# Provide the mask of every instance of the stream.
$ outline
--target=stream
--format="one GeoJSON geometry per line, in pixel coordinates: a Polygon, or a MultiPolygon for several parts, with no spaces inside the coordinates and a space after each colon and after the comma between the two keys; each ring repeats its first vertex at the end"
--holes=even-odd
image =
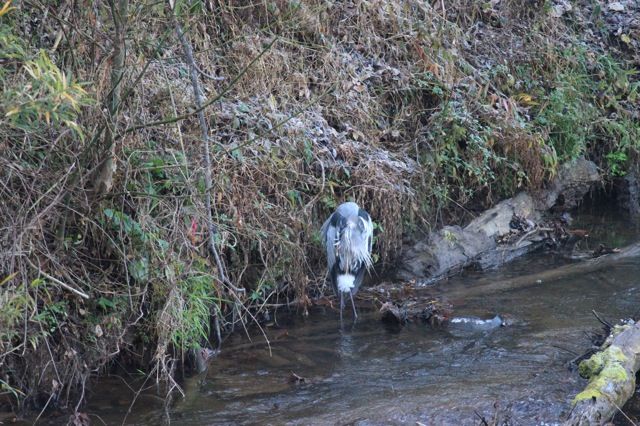
{"type": "MultiPolygon", "coordinates": [[[[592,310],[613,322],[629,317],[638,311],[640,265],[637,259],[626,259],[612,268],[503,292],[476,293],[471,297],[458,296],[451,300],[455,317],[489,319],[497,315],[508,320],[508,326],[478,327],[462,321],[435,328],[419,322],[402,327],[384,326],[376,312],[362,310],[356,324],[352,323],[349,310],[342,328],[336,312],[328,308],[314,308],[308,317],[280,315],[265,328],[270,344],[259,331],[251,332],[251,338],[239,333],[226,340],[220,355],[213,359],[206,374],[188,379],[183,383],[187,397],[178,397],[169,412],[171,423],[181,425],[234,424],[321,424],[386,425],[390,424],[475,425],[496,421],[520,425],[556,424],[567,415],[571,400],[587,383],[569,368],[569,362],[590,347],[589,334],[602,329],[592,310]]],[[[470,272],[422,290],[425,296],[437,295],[446,299],[448,291],[462,296],[466,288],[557,267],[573,261],[550,253],[539,253],[522,258],[494,271],[470,272]]],[[[93,424],[121,424],[139,382],[126,387],[121,379],[105,378],[92,388],[88,406],[81,409],[92,417],[93,424]]],[[[590,240],[579,243],[583,249],[594,249],[599,242],[620,248],[638,240],[638,228],[612,212],[587,212],[580,215],[571,227],[590,230],[590,240]]],[[[157,425],[163,421],[163,402],[152,391],[140,393],[124,424],[157,425]]]]}

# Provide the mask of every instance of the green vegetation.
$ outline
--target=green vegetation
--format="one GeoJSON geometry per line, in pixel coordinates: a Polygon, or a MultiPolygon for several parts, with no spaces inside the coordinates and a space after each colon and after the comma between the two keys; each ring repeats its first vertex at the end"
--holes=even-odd
{"type": "Polygon", "coordinates": [[[592,357],[581,362],[579,366],[579,372],[582,377],[589,379],[589,382],[586,388],[573,399],[574,404],[584,400],[589,400],[594,397],[599,399],[602,395],[604,390],[611,387],[614,383],[623,383],[628,380],[628,373],[622,364],[627,358],[618,346],[610,346],[604,350],[593,355],[592,357]]]}
{"type": "Polygon", "coordinates": [[[234,6],[234,2],[176,0],[176,9],[159,2],[117,0],[88,7],[72,2],[0,1],[0,277],[0,392],[15,409],[41,407],[49,401],[74,407],[90,374],[114,368],[114,360],[123,359],[167,384],[186,352],[205,345],[216,346],[220,335],[255,321],[278,304],[304,309],[322,292],[325,261],[317,229],[336,204],[352,199],[368,207],[376,223],[375,257],[379,270],[393,266],[404,237],[417,230],[470,220],[469,211],[485,208],[519,191],[540,188],[554,176],[560,163],[583,155],[595,161],[610,181],[637,168],[640,128],[638,117],[639,78],[633,64],[632,38],[606,45],[598,36],[606,22],[591,3],[572,8],[581,20],[553,18],[550,5],[535,8],[509,0],[493,4],[456,0],[442,10],[422,1],[355,2],[327,2],[318,0],[257,2],[234,6]],[[190,70],[178,32],[178,25],[192,50],[207,107],[203,109],[209,137],[210,165],[205,159],[202,125],[196,114],[190,70]],[[598,31],[583,31],[575,21],[597,26],[598,31]],[[207,183],[205,168],[212,172],[211,188],[207,183]]]}
{"type": "Polygon", "coordinates": [[[630,83],[637,71],[624,69],[622,65],[607,54],[595,55],[583,48],[563,49],[558,59],[561,70],[555,77],[551,90],[542,97],[543,101],[535,120],[535,125],[546,131],[553,146],[561,161],[570,160],[582,155],[600,155],[601,165],[608,170],[610,176],[621,176],[626,173],[628,152],[638,150],[638,123],[629,117],[630,110],[625,109],[625,104],[635,102],[640,82],[630,83]]]}

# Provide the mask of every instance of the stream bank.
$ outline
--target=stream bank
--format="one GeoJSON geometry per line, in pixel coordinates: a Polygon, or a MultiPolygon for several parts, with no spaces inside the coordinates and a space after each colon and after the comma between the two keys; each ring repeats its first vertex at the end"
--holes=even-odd
{"type": "MultiPolygon", "coordinates": [[[[94,375],[116,374],[122,365],[142,372],[167,393],[176,389],[174,377],[187,353],[223,343],[228,335],[272,315],[276,306],[294,306],[301,314],[326,293],[324,252],[317,230],[337,204],[351,199],[366,207],[376,222],[375,255],[380,275],[397,266],[404,240],[449,224],[467,224],[481,212],[522,191],[531,193],[549,185],[563,163],[584,157],[597,164],[605,182],[636,170],[639,147],[637,2],[594,0],[563,2],[375,0],[242,2],[213,1],[175,2],[71,2],[0,2],[0,221],[0,367],[2,407],[20,414],[52,410],[81,411],[94,375]]],[[[441,234],[443,245],[464,234],[441,234]]],[[[460,254],[459,267],[479,252],[460,254]]],[[[425,271],[411,276],[429,280],[425,271]]],[[[442,258],[433,267],[445,271],[442,258]]]]}
{"type": "MultiPolygon", "coordinates": [[[[457,316],[489,319],[498,314],[512,319],[508,326],[485,330],[456,325],[434,327],[418,322],[399,328],[382,326],[375,311],[364,311],[356,324],[340,327],[337,312],[327,307],[314,307],[306,318],[281,312],[264,326],[269,345],[256,329],[250,338],[237,334],[226,340],[222,353],[212,362],[206,375],[186,379],[187,396],[176,400],[170,411],[172,421],[187,425],[216,424],[317,424],[398,425],[407,423],[477,425],[482,417],[522,425],[556,424],[568,416],[572,400],[587,384],[569,363],[591,346],[589,335],[601,326],[590,310],[595,309],[608,318],[624,318],[637,310],[636,302],[640,289],[636,281],[640,268],[636,258],[621,261],[612,269],[596,271],[496,293],[491,288],[492,283],[535,273],[576,262],[552,253],[538,252],[489,271],[467,270],[443,283],[414,291],[418,298],[445,297],[449,294],[457,316]],[[468,297],[466,289],[474,290],[468,297]]],[[[623,247],[639,241],[640,233],[637,225],[618,216],[595,211],[576,216],[576,225],[591,231],[591,239],[580,243],[585,251],[602,244],[623,247]]],[[[119,422],[130,401],[118,380],[107,380],[97,387],[86,409],[109,421],[119,422]]],[[[146,392],[134,406],[128,422],[143,425],[159,424],[163,415],[162,402],[146,392]]]]}

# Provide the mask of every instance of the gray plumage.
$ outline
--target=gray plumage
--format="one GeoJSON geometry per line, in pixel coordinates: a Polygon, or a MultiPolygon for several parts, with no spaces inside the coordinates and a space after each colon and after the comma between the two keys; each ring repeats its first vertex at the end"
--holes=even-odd
{"type": "Polygon", "coordinates": [[[373,264],[371,256],[373,231],[373,226],[370,216],[354,202],[347,202],[340,205],[325,222],[321,228],[321,232],[326,250],[328,267],[334,291],[341,301],[341,316],[342,318],[343,299],[344,293],[348,293],[351,298],[355,317],[357,317],[353,298],[362,282],[365,270],[369,270],[373,264]]]}

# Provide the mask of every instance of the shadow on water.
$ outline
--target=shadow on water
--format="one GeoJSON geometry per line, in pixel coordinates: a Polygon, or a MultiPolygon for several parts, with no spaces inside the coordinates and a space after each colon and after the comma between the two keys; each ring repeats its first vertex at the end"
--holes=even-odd
{"type": "MultiPolygon", "coordinates": [[[[510,325],[487,330],[451,324],[437,329],[418,322],[399,329],[383,325],[374,312],[363,312],[355,325],[350,324],[350,315],[341,329],[337,313],[328,309],[315,308],[308,318],[285,318],[277,329],[268,329],[270,345],[258,334],[250,341],[244,336],[234,336],[227,341],[220,356],[214,359],[206,375],[186,380],[187,396],[175,403],[171,410],[171,423],[183,425],[225,424],[355,424],[363,425],[402,424],[481,424],[480,418],[510,420],[512,424],[531,424],[556,423],[564,416],[572,398],[586,383],[567,367],[569,361],[585,351],[590,344],[588,334],[601,327],[590,311],[594,309],[613,321],[632,315],[637,309],[640,267],[636,259],[625,260],[614,268],[523,288],[465,298],[463,289],[478,283],[529,274],[555,267],[568,262],[550,254],[538,254],[512,263],[496,271],[468,273],[424,291],[445,295],[450,291],[463,295],[453,302],[455,316],[492,318],[496,313],[510,319],[510,325]]],[[[121,423],[132,393],[123,386],[105,380],[95,388],[86,411],[99,416],[108,424],[121,423]]],[[[638,240],[638,233],[623,220],[613,220],[611,215],[585,213],[573,226],[590,230],[594,242],[603,241],[609,245],[622,246],[638,240]]],[[[143,394],[127,419],[127,424],[154,425],[162,421],[162,402],[151,396],[143,394]]]]}

